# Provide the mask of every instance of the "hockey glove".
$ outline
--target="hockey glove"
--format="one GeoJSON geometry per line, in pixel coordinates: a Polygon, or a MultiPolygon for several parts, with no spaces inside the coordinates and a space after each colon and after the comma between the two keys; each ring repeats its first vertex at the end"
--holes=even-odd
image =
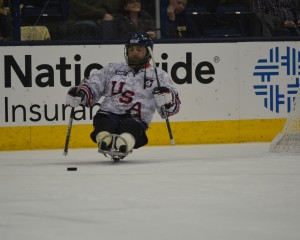
{"type": "Polygon", "coordinates": [[[166,87],[155,87],[152,92],[154,96],[155,102],[158,108],[158,112],[162,118],[166,118],[166,115],[171,116],[175,114],[179,111],[180,105],[180,101],[177,93],[176,93],[172,90],[166,87]]]}
{"type": "Polygon", "coordinates": [[[82,90],[77,91],[78,87],[71,87],[68,92],[67,94],[66,101],[66,105],[73,107],[76,107],[83,103],[83,101],[85,97],[85,92],[82,90]]]}
{"type": "Polygon", "coordinates": [[[154,88],[152,93],[153,93],[156,105],[161,108],[164,107],[165,109],[169,109],[173,104],[173,94],[171,90],[169,88],[165,87],[158,87],[154,88]]]}

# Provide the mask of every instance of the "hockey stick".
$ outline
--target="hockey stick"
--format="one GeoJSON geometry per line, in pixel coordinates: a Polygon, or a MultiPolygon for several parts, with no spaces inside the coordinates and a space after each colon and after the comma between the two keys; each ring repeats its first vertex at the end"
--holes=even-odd
{"type": "MultiPolygon", "coordinates": [[[[164,112],[165,118],[166,123],[169,135],[170,140],[170,144],[173,145],[175,145],[175,143],[172,132],[171,126],[169,120],[168,115],[166,111],[164,106],[162,106],[162,111],[164,112]]],[[[161,86],[158,76],[156,64],[154,57],[153,52],[151,48],[152,47],[148,47],[148,49],[150,53],[152,60],[152,64],[154,68],[158,87],[162,87],[161,86]]]]}
{"type": "MultiPolygon", "coordinates": [[[[71,133],[72,125],[75,114],[75,109],[76,108],[72,107],[69,120],[68,128],[66,138],[64,149],[63,155],[66,156],[67,156],[68,152],[69,144],[71,133]]],[[[81,81],[81,82],[78,87],[76,91],[77,94],[80,90],[82,85],[83,85],[84,81],[81,81]]]]}

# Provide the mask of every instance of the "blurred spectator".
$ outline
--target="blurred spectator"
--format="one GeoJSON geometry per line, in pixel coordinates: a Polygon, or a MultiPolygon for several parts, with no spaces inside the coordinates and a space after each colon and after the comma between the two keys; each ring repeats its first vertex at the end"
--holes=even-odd
{"type": "Polygon", "coordinates": [[[114,22],[115,38],[118,39],[127,39],[132,33],[141,32],[145,32],[149,34],[152,38],[156,38],[156,34],[155,21],[148,12],[142,10],[142,5],[140,0],[122,0],[121,5],[121,13],[116,17],[114,22]]]}
{"type": "Polygon", "coordinates": [[[197,27],[189,15],[186,14],[185,9],[188,2],[188,0],[169,0],[169,4],[167,8],[168,24],[168,32],[169,38],[190,38],[199,36],[199,33],[197,27]]]}
{"type": "Polygon", "coordinates": [[[261,21],[263,32],[263,36],[299,36],[298,26],[300,25],[300,9],[298,0],[251,0],[251,10],[257,13],[261,21]]]}
{"type": "Polygon", "coordinates": [[[5,0],[0,0],[0,41],[6,41],[12,39],[12,21],[10,11],[9,1],[5,0]]]}
{"type": "Polygon", "coordinates": [[[299,1],[297,0],[272,0],[273,6],[273,7],[270,12],[270,14],[275,15],[280,17],[284,24],[286,34],[292,36],[299,36],[298,26],[300,25],[300,10],[299,1]]]}
{"type": "Polygon", "coordinates": [[[83,1],[81,0],[70,0],[69,3],[70,8],[69,15],[69,22],[76,24],[71,35],[78,39],[101,39],[103,34],[102,23],[106,21],[112,21],[114,18],[111,11],[110,7],[117,5],[116,1],[88,0],[83,1]]]}

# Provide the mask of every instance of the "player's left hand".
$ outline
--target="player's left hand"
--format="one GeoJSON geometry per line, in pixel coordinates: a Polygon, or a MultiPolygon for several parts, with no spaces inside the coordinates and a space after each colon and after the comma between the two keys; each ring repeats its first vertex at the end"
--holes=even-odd
{"type": "Polygon", "coordinates": [[[165,87],[158,87],[154,88],[152,93],[153,93],[155,101],[157,106],[161,108],[162,107],[166,107],[164,108],[169,109],[174,103],[174,97],[172,92],[169,88],[165,87]]]}

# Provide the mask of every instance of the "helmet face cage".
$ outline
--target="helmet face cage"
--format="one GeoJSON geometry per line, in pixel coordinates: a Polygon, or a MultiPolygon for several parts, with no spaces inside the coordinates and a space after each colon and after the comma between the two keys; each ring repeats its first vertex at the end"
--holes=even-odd
{"type": "Polygon", "coordinates": [[[124,52],[124,56],[127,63],[130,67],[140,68],[145,67],[145,66],[149,61],[151,59],[151,55],[148,49],[149,46],[152,50],[153,48],[153,43],[152,39],[148,34],[144,33],[134,33],[136,34],[132,34],[129,39],[125,45],[124,52]],[[127,51],[129,46],[142,46],[146,47],[147,53],[144,59],[141,59],[137,61],[133,61],[128,58],[128,51],[127,51]]]}

